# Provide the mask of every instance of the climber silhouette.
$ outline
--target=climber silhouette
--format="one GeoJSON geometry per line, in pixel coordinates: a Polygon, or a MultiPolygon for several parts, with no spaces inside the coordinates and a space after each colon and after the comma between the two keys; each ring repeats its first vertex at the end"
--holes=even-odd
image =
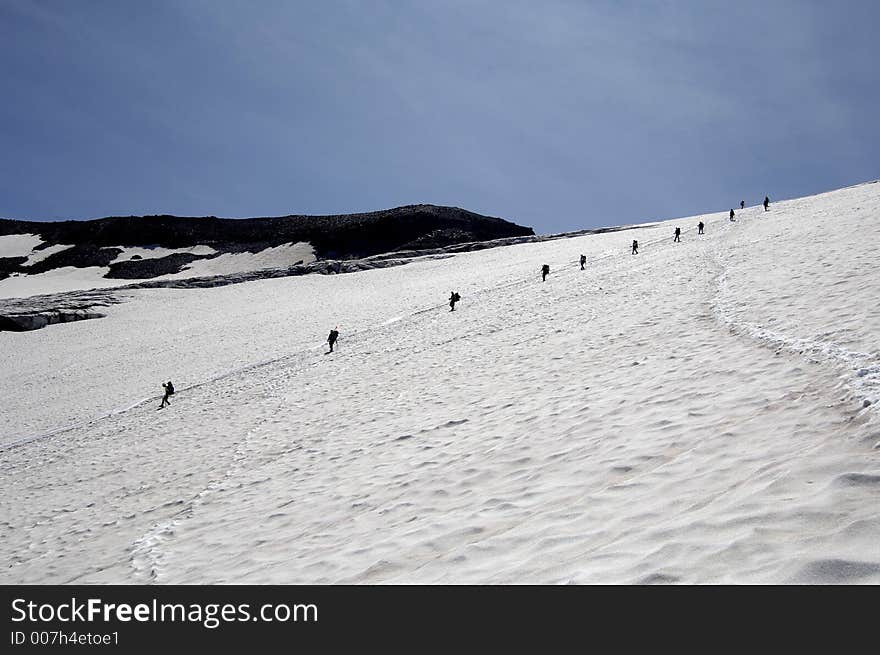
{"type": "Polygon", "coordinates": [[[325,354],[333,353],[334,345],[338,339],[339,336],[338,327],[337,325],[335,328],[330,331],[327,341],[329,345],[330,350],[325,354]]]}
{"type": "Polygon", "coordinates": [[[166,405],[170,405],[169,397],[175,393],[175,391],[172,383],[170,380],[166,383],[161,383],[164,390],[164,396],[160,405],[159,409],[163,409],[166,405]]]}

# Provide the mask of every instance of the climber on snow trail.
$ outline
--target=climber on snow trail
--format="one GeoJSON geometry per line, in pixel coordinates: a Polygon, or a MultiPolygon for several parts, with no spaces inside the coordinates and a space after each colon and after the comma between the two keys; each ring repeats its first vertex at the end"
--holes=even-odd
{"type": "Polygon", "coordinates": [[[735,221],[734,217],[735,215],[735,213],[733,209],[730,209],[729,220],[731,221],[735,221]]]}
{"type": "Polygon", "coordinates": [[[638,253],[638,242],[637,240],[633,240],[632,245],[632,255],[637,255],[638,253]]]}
{"type": "Polygon", "coordinates": [[[170,405],[169,397],[175,393],[174,388],[172,383],[170,380],[166,383],[162,383],[162,386],[165,392],[161,403],[159,409],[163,409],[166,405],[170,405]]]}
{"type": "Polygon", "coordinates": [[[338,330],[338,326],[330,331],[327,341],[329,345],[330,350],[326,354],[332,353],[335,344],[338,338],[339,334],[338,330]]]}
{"type": "Polygon", "coordinates": [[[550,271],[550,268],[548,264],[544,264],[541,269],[542,275],[542,281],[546,281],[546,278],[550,271]]]}
{"type": "Polygon", "coordinates": [[[586,259],[586,255],[581,254],[580,257],[580,266],[581,270],[585,270],[586,259]]]}
{"type": "Polygon", "coordinates": [[[765,212],[766,211],[768,211],[769,207],[769,197],[767,196],[766,195],[763,204],[765,212]]]}
{"type": "Polygon", "coordinates": [[[681,231],[680,227],[676,227],[674,233],[674,242],[680,242],[680,235],[681,231]]]}
{"type": "Polygon", "coordinates": [[[460,301],[460,295],[456,292],[451,292],[449,303],[450,307],[451,307],[450,311],[454,311],[456,302],[460,301]]]}
{"type": "Polygon", "coordinates": [[[704,224],[701,220],[698,224],[698,234],[704,234],[704,224]]]}

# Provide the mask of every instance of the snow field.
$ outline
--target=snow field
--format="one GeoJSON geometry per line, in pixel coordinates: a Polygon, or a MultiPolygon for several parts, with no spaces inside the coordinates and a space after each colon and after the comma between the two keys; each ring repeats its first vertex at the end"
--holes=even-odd
{"type": "Polygon", "coordinates": [[[337,583],[879,582],[880,578],[880,468],[874,443],[880,441],[874,381],[880,316],[875,304],[877,267],[859,238],[880,221],[880,185],[871,184],[738,212],[735,224],[723,213],[703,217],[707,235],[696,236],[697,217],[661,223],[649,228],[494,249],[349,275],[274,279],[214,289],[137,291],[105,319],[0,335],[2,363],[16,374],[1,382],[14,410],[5,412],[3,443],[79,421],[77,427],[1,451],[4,582],[337,583]],[[170,407],[157,413],[159,382],[171,378],[179,390],[170,407]],[[321,342],[334,324],[341,327],[337,352],[325,356],[321,342]],[[452,289],[463,297],[453,314],[445,302],[452,289]],[[673,226],[682,226],[682,244],[672,244],[673,226]],[[631,239],[639,239],[641,255],[629,256],[631,239]],[[539,281],[542,263],[552,266],[546,283],[539,281]],[[588,255],[588,271],[579,271],[579,253],[588,255]],[[110,408],[132,408],[90,421],[110,408]]]}

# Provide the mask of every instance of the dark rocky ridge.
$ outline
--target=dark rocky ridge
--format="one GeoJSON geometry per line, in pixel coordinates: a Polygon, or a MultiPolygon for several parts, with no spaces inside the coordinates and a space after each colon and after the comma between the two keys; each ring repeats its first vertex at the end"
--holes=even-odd
{"type": "MultiPolygon", "coordinates": [[[[256,252],[286,243],[303,241],[311,244],[318,259],[356,259],[397,250],[432,247],[534,234],[533,230],[498,218],[485,216],[457,208],[428,205],[412,205],[387,210],[358,214],[319,216],[298,215],[237,219],[211,217],[177,217],[168,215],[113,217],[82,221],[39,222],[0,219],[0,235],[29,233],[39,235],[46,243],[41,245],[63,244],[75,246],[54,254],[31,266],[21,266],[20,258],[6,258],[0,261],[0,279],[13,272],[34,274],[64,266],[107,266],[117,255],[116,246],[158,246],[168,248],[181,248],[203,245],[211,246],[220,254],[228,252],[256,252]]],[[[117,266],[107,277],[140,278],[176,272],[194,258],[175,256],[163,262],[130,262],[124,267],[117,266]]]]}

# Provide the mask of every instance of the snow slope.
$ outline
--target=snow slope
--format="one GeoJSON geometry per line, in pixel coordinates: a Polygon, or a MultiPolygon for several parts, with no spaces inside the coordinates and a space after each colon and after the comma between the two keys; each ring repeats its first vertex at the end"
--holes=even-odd
{"type": "Polygon", "coordinates": [[[24,257],[29,256],[34,248],[44,242],[40,236],[31,234],[0,235],[0,257],[24,257]]]}
{"type": "Polygon", "coordinates": [[[36,295],[62,293],[78,290],[96,289],[117,287],[131,282],[131,280],[112,279],[103,277],[110,268],[97,266],[85,267],[64,266],[56,268],[37,274],[25,274],[15,273],[0,282],[0,299],[15,298],[24,298],[36,295]]]}
{"type": "Polygon", "coordinates": [[[880,381],[878,263],[861,237],[880,228],[880,184],[864,185],[743,211],[732,224],[723,213],[659,223],[647,228],[505,247],[348,275],[281,278],[210,289],[127,291],[130,301],[107,309],[108,318],[0,335],[0,389],[8,400],[0,424],[0,517],[3,582],[411,583],[880,582],[880,381]],[[157,412],[159,383],[170,378],[178,389],[170,408],[157,412]],[[341,332],[337,352],[325,356],[322,341],[335,324],[341,332]],[[463,297],[453,314],[444,303],[453,289],[463,297]],[[682,244],[671,243],[674,225],[683,227],[682,244]],[[546,284],[539,278],[542,263],[552,266],[546,284]],[[639,239],[641,255],[629,255],[631,239],[639,239]],[[579,253],[588,255],[588,271],[579,271],[579,253]],[[707,234],[695,235],[701,217],[707,234]]]}
{"type": "Polygon", "coordinates": [[[26,261],[24,262],[23,266],[31,266],[42,261],[50,256],[68,249],[74,247],[73,245],[61,244],[55,244],[39,250],[34,250],[30,252],[26,261]]]}

